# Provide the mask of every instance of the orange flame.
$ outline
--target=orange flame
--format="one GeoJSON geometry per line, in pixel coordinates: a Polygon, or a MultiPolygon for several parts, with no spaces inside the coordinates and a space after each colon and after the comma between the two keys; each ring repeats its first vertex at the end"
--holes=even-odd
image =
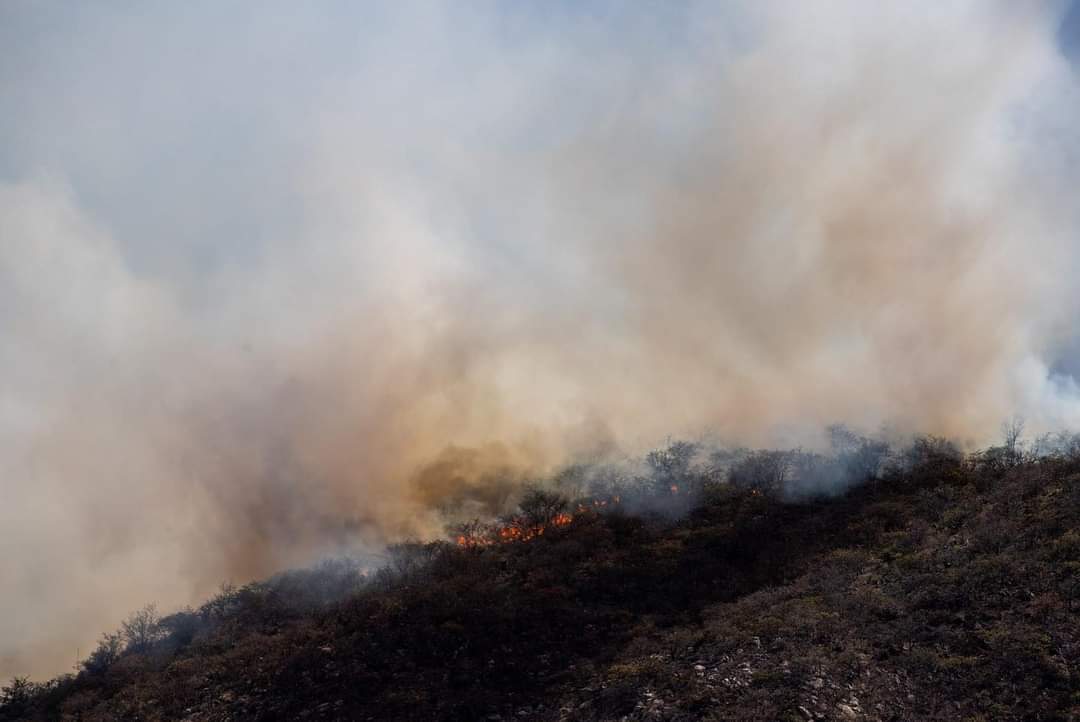
{"type": "MultiPolygon", "coordinates": [[[[549,527],[560,527],[568,525],[574,520],[574,515],[567,513],[558,513],[547,523],[532,525],[526,525],[520,520],[516,520],[487,533],[473,534],[460,534],[455,539],[456,545],[466,548],[478,548],[493,545],[491,544],[529,541],[543,535],[549,527]]],[[[592,508],[599,508],[610,504],[617,504],[621,501],[617,495],[609,499],[594,499],[591,503],[592,508]]],[[[578,513],[584,513],[591,510],[589,504],[581,503],[577,507],[578,513]]]]}

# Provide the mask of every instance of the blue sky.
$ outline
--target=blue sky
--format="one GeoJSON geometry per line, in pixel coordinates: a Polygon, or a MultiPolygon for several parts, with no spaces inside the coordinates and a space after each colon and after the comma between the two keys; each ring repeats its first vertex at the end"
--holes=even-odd
{"type": "Polygon", "coordinates": [[[1067,4],[1060,28],[1060,41],[1064,51],[1075,63],[1080,50],[1080,3],[1073,0],[1067,4]]]}

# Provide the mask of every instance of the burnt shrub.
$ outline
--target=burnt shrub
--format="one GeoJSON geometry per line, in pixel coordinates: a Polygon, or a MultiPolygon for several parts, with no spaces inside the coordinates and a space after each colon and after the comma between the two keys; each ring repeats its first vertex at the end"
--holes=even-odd
{"type": "Polygon", "coordinates": [[[121,625],[121,633],[125,643],[125,651],[140,652],[148,650],[154,643],[162,638],[163,631],[158,624],[158,617],[155,604],[151,603],[131,614],[121,625]]]}
{"type": "Polygon", "coordinates": [[[778,494],[783,492],[785,483],[791,471],[794,454],[788,451],[758,450],[750,453],[732,467],[729,473],[729,481],[736,486],[768,493],[778,494]]]}
{"type": "Polygon", "coordinates": [[[81,664],[82,668],[90,675],[104,675],[119,658],[123,647],[123,637],[120,632],[104,633],[97,646],[81,664]]]}
{"type": "Polygon", "coordinates": [[[38,687],[26,677],[20,677],[16,676],[6,685],[0,688],[0,719],[18,719],[29,712],[31,704],[38,692],[38,687]]]}
{"type": "Polygon", "coordinates": [[[181,649],[191,644],[195,637],[203,626],[200,616],[191,609],[186,609],[161,618],[158,622],[158,628],[165,642],[175,649],[181,649]]]}

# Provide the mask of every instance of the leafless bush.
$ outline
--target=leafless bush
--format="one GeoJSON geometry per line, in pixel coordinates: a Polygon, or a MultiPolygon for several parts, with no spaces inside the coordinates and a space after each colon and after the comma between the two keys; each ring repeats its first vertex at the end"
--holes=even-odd
{"type": "Polygon", "coordinates": [[[729,475],[730,482],[737,486],[775,493],[783,491],[785,481],[789,475],[794,452],[786,451],[760,450],[752,452],[731,468],[729,475]]]}
{"type": "Polygon", "coordinates": [[[141,652],[147,649],[155,642],[162,638],[163,631],[159,626],[156,605],[152,603],[133,613],[122,623],[121,628],[122,635],[125,642],[125,651],[141,652]]]}
{"type": "Polygon", "coordinates": [[[1003,439],[1003,446],[1009,458],[1016,464],[1021,458],[1022,454],[1022,449],[1020,442],[1026,423],[1024,418],[1018,415],[1014,415],[1002,423],[1001,427],[1003,439]]]}

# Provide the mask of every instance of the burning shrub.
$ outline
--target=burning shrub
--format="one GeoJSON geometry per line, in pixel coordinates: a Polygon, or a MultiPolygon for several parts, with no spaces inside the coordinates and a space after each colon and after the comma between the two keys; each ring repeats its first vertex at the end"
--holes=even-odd
{"type": "Polygon", "coordinates": [[[665,449],[655,450],[647,454],[645,461],[650,471],[653,490],[663,495],[669,493],[676,494],[685,489],[690,476],[692,463],[699,451],[699,445],[691,442],[677,441],[672,443],[665,449]]]}
{"type": "Polygon", "coordinates": [[[535,527],[544,527],[558,522],[561,518],[566,516],[566,511],[569,505],[569,500],[560,494],[537,488],[528,490],[519,505],[521,513],[521,520],[525,525],[535,527]]]}
{"type": "Polygon", "coordinates": [[[455,526],[451,530],[451,536],[458,546],[469,549],[477,549],[501,542],[527,541],[542,535],[549,529],[569,524],[574,518],[568,513],[569,501],[565,496],[554,492],[534,487],[527,491],[519,505],[519,512],[504,519],[494,525],[475,520],[455,526]]]}
{"type": "Polygon", "coordinates": [[[478,518],[456,525],[450,529],[452,539],[461,547],[469,549],[476,549],[490,544],[492,540],[492,530],[491,526],[482,522],[478,518]]]}

